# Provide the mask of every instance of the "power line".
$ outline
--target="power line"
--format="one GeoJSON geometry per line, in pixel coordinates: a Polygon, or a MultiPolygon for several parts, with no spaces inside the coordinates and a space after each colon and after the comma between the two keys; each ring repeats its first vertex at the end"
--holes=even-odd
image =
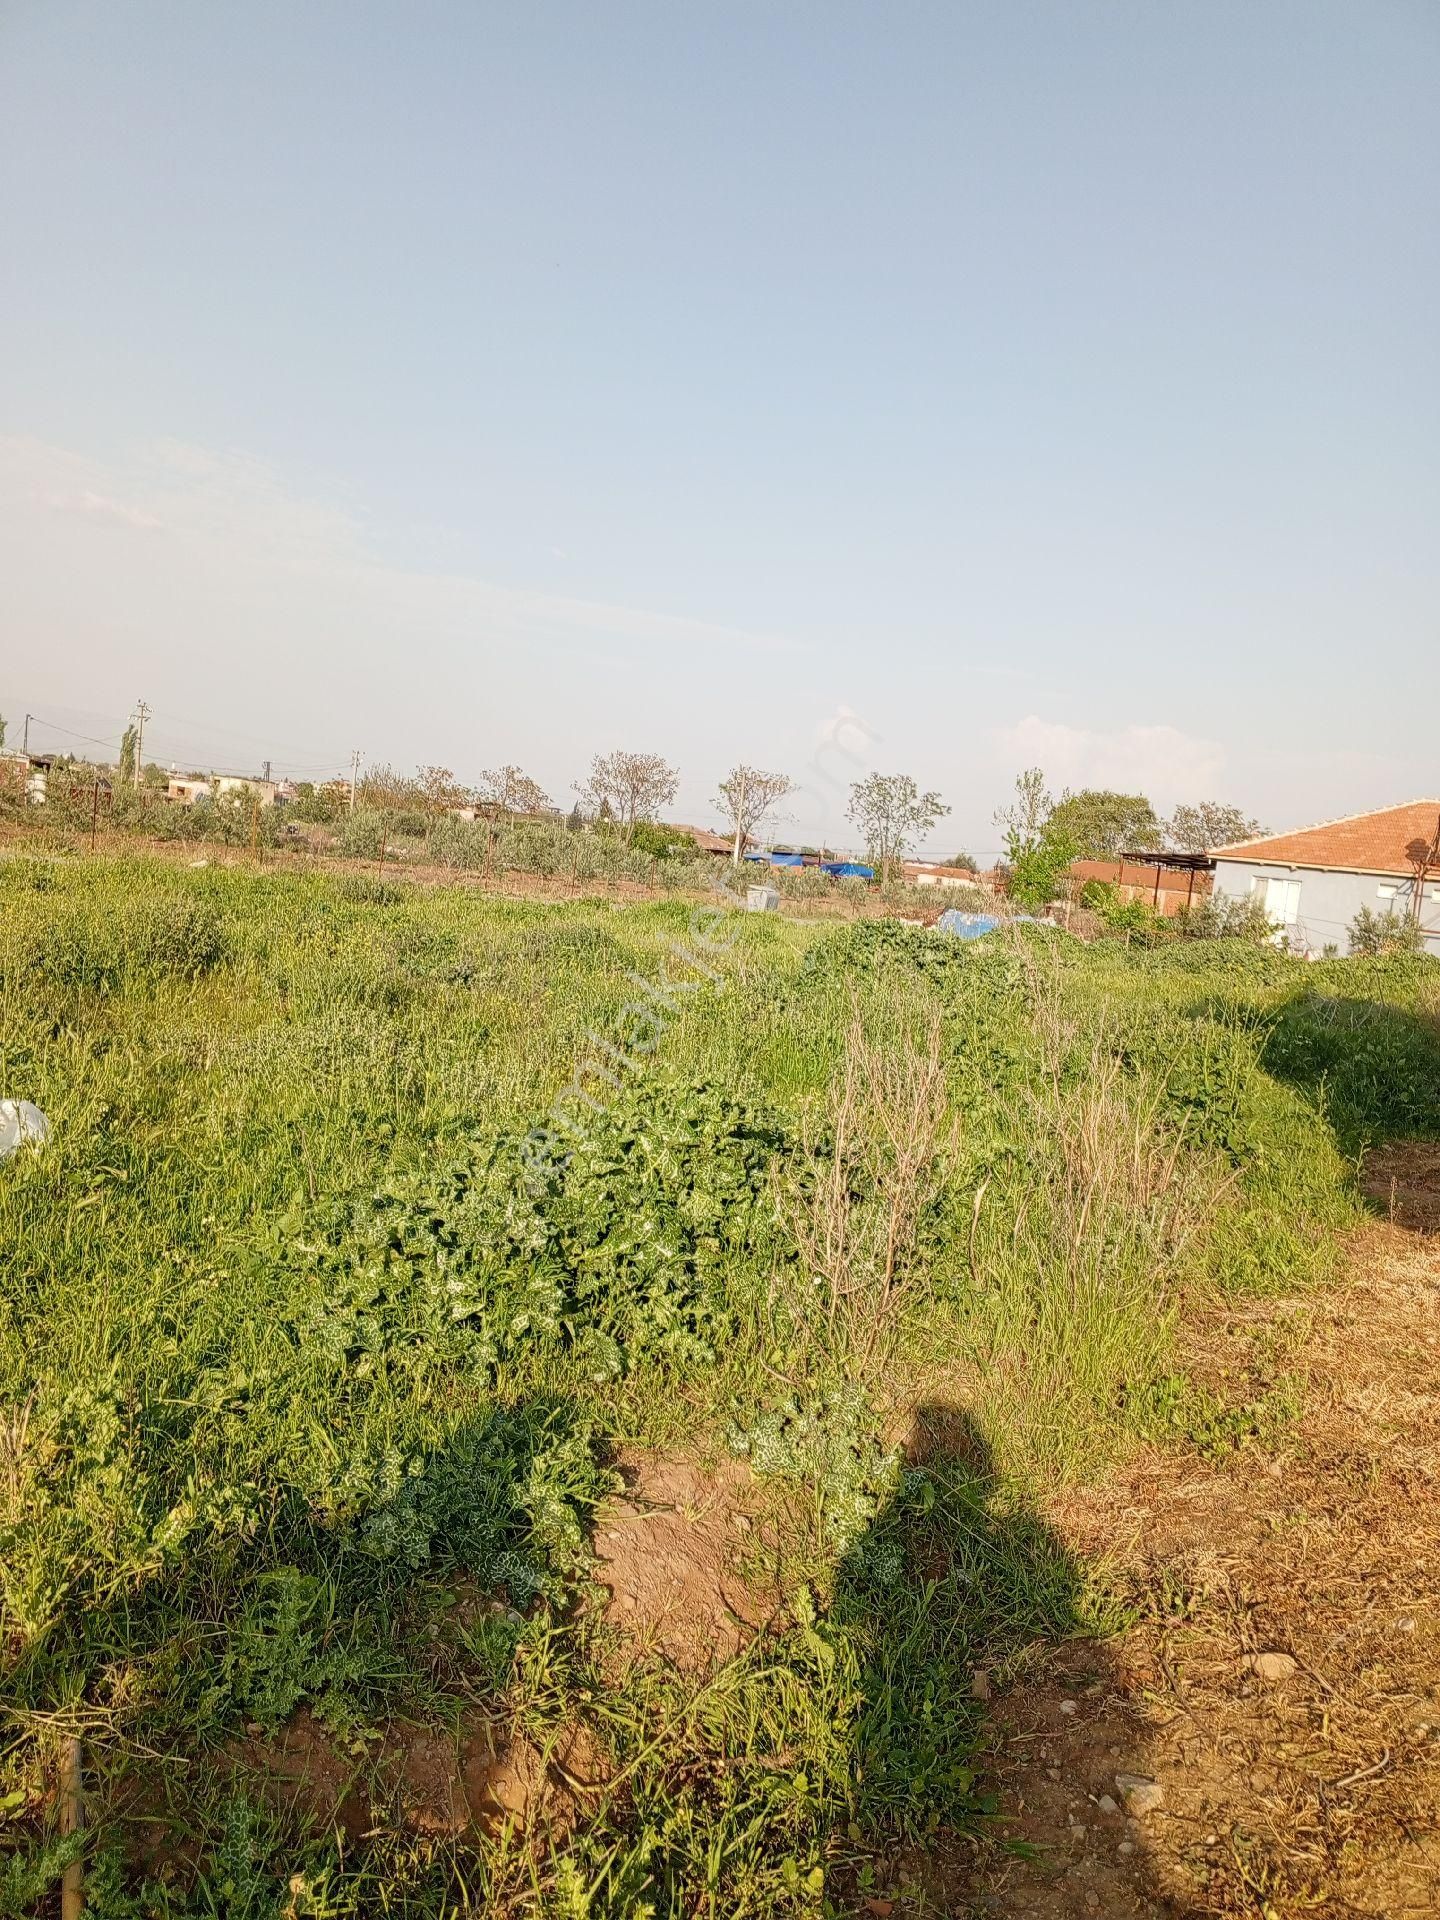
{"type": "MultiPolygon", "coordinates": [[[[305,756],[314,751],[313,747],[295,747],[292,743],[275,742],[268,736],[260,736],[237,730],[218,727],[208,722],[166,713],[157,713],[155,718],[182,727],[192,728],[202,737],[210,735],[274,747],[278,745],[282,751],[300,753],[305,756]]],[[[322,749],[322,759],[327,766],[342,761],[345,756],[338,754],[332,755],[322,749]]]]}
{"type": "Polygon", "coordinates": [[[89,743],[106,747],[120,748],[120,741],[116,739],[102,739],[84,734],[48,721],[41,716],[26,715],[27,723],[31,723],[89,743]]]}

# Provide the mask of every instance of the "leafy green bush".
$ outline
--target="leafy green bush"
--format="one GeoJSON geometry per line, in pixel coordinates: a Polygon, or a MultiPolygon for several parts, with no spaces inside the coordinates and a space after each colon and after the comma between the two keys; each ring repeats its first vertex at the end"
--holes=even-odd
{"type": "Polygon", "coordinates": [[[733,1452],[747,1458],[760,1479],[773,1478],[802,1485],[814,1494],[822,1539],[840,1555],[857,1547],[901,1485],[901,1457],[899,1448],[882,1449],[874,1434],[874,1416],[858,1387],[851,1383],[807,1405],[794,1398],[759,1415],[748,1426],[731,1425],[728,1438],[733,1452]]]}
{"type": "Polygon", "coordinates": [[[1385,955],[1393,953],[1417,953],[1423,950],[1423,936],[1419,924],[1408,915],[1401,915],[1391,910],[1382,914],[1362,905],[1349,927],[1349,950],[1352,955],[1367,956],[1385,955]]]}

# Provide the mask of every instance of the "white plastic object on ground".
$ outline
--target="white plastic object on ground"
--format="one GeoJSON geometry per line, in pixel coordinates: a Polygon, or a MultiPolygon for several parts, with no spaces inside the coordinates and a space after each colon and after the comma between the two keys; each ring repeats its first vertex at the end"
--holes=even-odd
{"type": "Polygon", "coordinates": [[[0,1161],[7,1159],[23,1144],[43,1145],[49,1139],[51,1131],[50,1123],[44,1112],[28,1100],[0,1100],[0,1161]]]}

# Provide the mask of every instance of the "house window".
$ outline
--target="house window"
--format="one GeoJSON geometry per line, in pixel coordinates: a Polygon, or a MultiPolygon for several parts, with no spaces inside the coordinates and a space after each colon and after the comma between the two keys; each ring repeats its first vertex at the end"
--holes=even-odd
{"type": "Polygon", "coordinates": [[[1297,879],[1275,876],[1257,876],[1252,883],[1252,893],[1259,901],[1269,919],[1285,927],[1293,926],[1298,920],[1301,882],[1297,879]]]}
{"type": "Polygon", "coordinates": [[[1395,885],[1390,884],[1377,887],[1377,897],[1384,901],[1393,901],[1401,890],[1395,885]]]}

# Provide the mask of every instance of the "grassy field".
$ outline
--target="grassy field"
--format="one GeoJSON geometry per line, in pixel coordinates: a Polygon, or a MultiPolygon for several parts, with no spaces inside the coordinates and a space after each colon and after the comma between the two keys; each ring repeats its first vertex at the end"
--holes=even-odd
{"type": "Polygon", "coordinates": [[[533,904],[366,879],[181,868],[156,861],[11,858],[0,864],[0,1095],[37,1101],[54,1137],[0,1166],[0,1658],[4,1658],[0,1913],[47,1912],[74,1844],[56,1833],[58,1755],[79,1735],[88,1784],[87,1913],[97,1916],[796,1914],[861,1910],[878,1863],[965,1847],[987,1827],[984,1685],[1037,1641],[1110,1631],[1124,1612],[1101,1567],[1076,1566],[1032,1515],[1037,1489],[1096,1470],[1143,1435],[1225,1448],[1287,1416],[1296,1388],[1281,1370],[1231,1406],[1177,1372],[1171,1335],[1190,1301],[1298,1287],[1324,1274],[1340,1227],[1358,1216],[1358,1156],[1377,1140],[1440,1132],[1436,965],[1414,958],[1305,965],[1241,943],[1198,941],[1156,953],[1021,932],[969,947],[889,921],[819,928],[674,902],[533,904]],[[636,1651],[596,1575],[595,1517],[634,1460],[664,1455],[740,1477],[754,1493],[754,1584],[775,1598],[736,1654],[699,1665],[636,1651]],[[395,1752],[427,1732],[473,1742],[479,1727],[494,1750],[537,1753],[569,1783],[543,1816],[440,1832],[406,1815],[395,1752]],[[351,1771],[368,1814],[347,1828],[275,1789],[273,1755],[298,1726],[351,1771]]]}

